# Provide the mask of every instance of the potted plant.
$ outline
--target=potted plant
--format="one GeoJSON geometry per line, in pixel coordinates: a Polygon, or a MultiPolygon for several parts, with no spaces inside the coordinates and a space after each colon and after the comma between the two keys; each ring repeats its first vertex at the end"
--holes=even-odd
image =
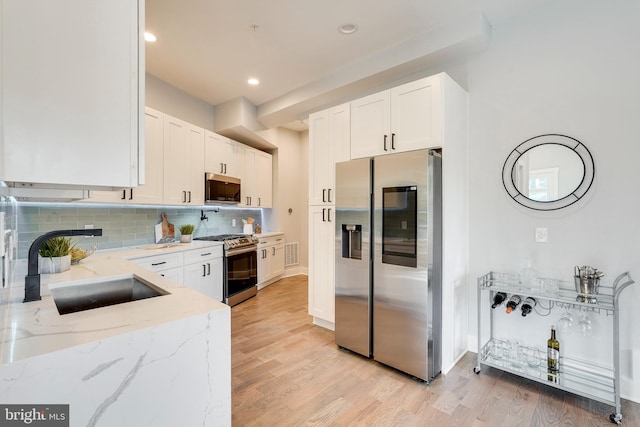
{"type": "Polygon", "coordinates": [[[180,238],[180,242],[183,243],[190,243],[192,240],[192,234],[194,230],[194,225],[190,224],[186,224],[181,226],[180,227],[179,229],[181,234],[180,238]]]}
{"type": "Polygon", "coordinates": [[[71,244],[71,239],[67,237],[53,237],[45,242],[39,249],[39,273],[47,274],[64,272],[70,269],[71,261],[71,257],[70,253],[74,245],[71,244]]]}

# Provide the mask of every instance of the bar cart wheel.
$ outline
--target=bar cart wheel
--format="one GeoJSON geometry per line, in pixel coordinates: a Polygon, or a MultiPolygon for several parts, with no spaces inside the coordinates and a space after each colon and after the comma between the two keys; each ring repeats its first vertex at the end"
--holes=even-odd
{"type": "Polygon", "coordinates": [[[473,371],[475,374],[479,374],[481,370],[480,368],[476,367],[475,368],[474,366],[473,371]]]}
{"type": "Polygon", "coordinates": [[[622,414],[611,414],[610,417],[611,422],[618,425],[621,425],[622,421],[622,414]]]}

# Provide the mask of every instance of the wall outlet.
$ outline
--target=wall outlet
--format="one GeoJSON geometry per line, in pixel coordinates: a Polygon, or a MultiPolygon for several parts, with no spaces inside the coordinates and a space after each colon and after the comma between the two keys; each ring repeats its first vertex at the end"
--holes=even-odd
{"type": "Polygon", "coordinates": [[[85,224],[84,227],[84,229],[93,229],[94,227],[94,225],[92,224],[85,224]]]}
{"type": "Polygon", "coordinates": [[[540,228],[540,227],[535,229],[535,242],[539,242],[544,243],[548,242],[548,229],[546,228],[540,228]]]}
{"type": "Polygon", "coordinates": [[[235,227],[236,225],[236,219],[234,218],[232,218],[231,223],[232,227],[235,227]]]}

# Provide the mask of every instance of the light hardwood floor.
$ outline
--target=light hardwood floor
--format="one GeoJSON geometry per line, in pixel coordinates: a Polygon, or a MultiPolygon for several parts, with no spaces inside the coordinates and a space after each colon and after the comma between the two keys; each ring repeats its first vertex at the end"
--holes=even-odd
{"type": "MultiPolygon", "coordinates": [[[[281,280],[259,291],[257,296],[232,308],[232,414],[234,426],[421,426],[613,426],[608,417],[613,411],[612,407],[579,397],[487,367],[478,375],[474,374],[475,353],[468,353],[446,376],[440,375],[428,385],[376,362],[338,348],[334,342],[333,332],[313,325],[307,311],[307,276],[297,276],[281,280]]],[[[624,426],[640,426],[640,404],[624,401],[622,413],[624,426]]]]}

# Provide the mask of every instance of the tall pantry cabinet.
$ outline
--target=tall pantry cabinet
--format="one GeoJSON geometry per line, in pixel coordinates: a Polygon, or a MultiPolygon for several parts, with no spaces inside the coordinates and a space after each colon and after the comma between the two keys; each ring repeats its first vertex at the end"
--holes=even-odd
{"type": "Polygon", "coordinates": [[[334,219],[335,209],[335,163],[349,160],[350,132],[350,108],[348,103],[312,114],[309,118],[310,127],[309,142],[309,305],[309,313],[314,317],[314,323],[333,329],[334,319],[334,302],[335,292],[334,285],[335,225],[334,219]]]}
{"type": "Polygon", "coordinates": [[[143,183],[144,147],[143,131],[144,109],[144,0],[87,1],[83,0],[50,1],[2,0],[0,4],[0,105],[0,180],[16,186],[50,188],[100,188],[107,189],[132,187],[143,183]]]}
{"type": "Polygon", "coordinates": [[[442,150],[443,205],[442,348],[442,367],[445,374],[468,348],[468,318],[469,293],[467,287],[468,218],[467,161],[467,93],[445,73],[440,73],[354,100],[349,103],[309,115],[309,312],[314,318],[314,323],[333,329],[334,322],[335,279],[334,275],[335,237],[335,163],[345,160],[370,157],[429,148],[442,150]]]}

